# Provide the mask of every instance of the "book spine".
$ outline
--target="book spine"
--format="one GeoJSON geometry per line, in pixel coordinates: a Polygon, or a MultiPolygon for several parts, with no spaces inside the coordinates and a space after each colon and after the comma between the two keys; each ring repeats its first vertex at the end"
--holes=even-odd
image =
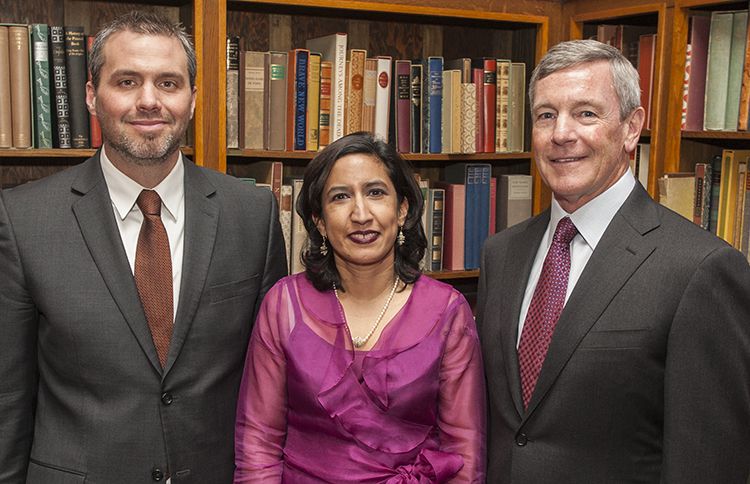
{"type": "Polygon", "coordinates": [[[711,32],[710,32],[704,115],[704,130],[723,130],[725,126],[727,93],[728,89],[729,63],[731,47],[733,12],[713,12],[711,19],[711,32]]]}
{"type": "Polygon", "coordinates": [[[640,42],[638,62],[638,67],[641,91],[641,103],[646,113],[644,124],[644,128],[650,128],[651,123],[653,84],[654,58],[653,58],[656,39],[656,35],[644,35],[640,37],[640,42]]]}
{"type": "Polygon", "coordinates": [[[390,111],[391,83],[392,83],[392,58],[385,56],[377,56],[378,66],[376,96],[375,137],[388,142],[390,111]]]}
{"type": "Polygon", "coordinates": [[[331,108],[332,116],[330,130],[330,141],[333,142],[345,135],[345,126],[344,122],[345,114],[346,76],[346,58],[347,36],[342,36],[337,34],[336,39],[334,61],[334,65],[332,73],[332,104],[331,108]]]}
{"type": "Polygon", "coordinates": [[[489,230],[489,235],[493,235],[496,231],[497,223],[496,225],[497,207],[497,178],[491,176],[490,181],[490,210],[489,219],[490,223],[489,230]]]}
{"type": "Polygon", "coordinates": [[[702,163],[697,163],[695,169],[694,205],[693,218],[693,222],[700,226],[703,226],[704,202],[704,188],[706,172],[705,171],[707,165],[702,163]]]}
{"type": "Polygon", "coordinates": [[[452,134],[454,130],[454,127],[452,123],[452,94],[453,90],[452,77],[452,70],[443,70],[443,97],[444,95],[442,106],[442,153],[452,153],[453,151],[452,134]]]}
{"type": "Polygon", "coordinates": [[[429,243],[429,266],[431,271],[440,271],[442,267],[443,232],[444,226],[444,201],[445,193],[443,189],[434,188],[430,190],[430,213],[431,235],[429,243]]]}
{"type": "Polygon", "coordinates": [[[497,76],[497,99],[496,122],[496,152],[508,152],[508,112],[509,92],[510,64],[510,60],[497,60],[496,64],[497,76]]]}
{"type": "Polygon", "coordinates": [[[34,75],[35,122],[34,134],[36,147],[42,149],[49,149],[53,148],[52,139],[52,117],[50,87],[49,50],[49,27],[44,24],[33,24],[31,27],[32,31],[34,75]]]}
{"type": "MultiPolygon", "coordinates": [[[[100,125],[98,121],[98,117],[90,113],[89,118],[90,126],[91,130],[90,134],[91,138],[91,144],[92,148],[99,148],[102,144],[102,134],[100,125]]],[[[87,36],[87,57],[88,59],[88,54],[95,39],[95,36],[87,36]]],[[[91,72],[89,68],[88,73],[88,78],[91,83],[92,80],[91,72]]]]}
{"type": "Polygon", "coordinates": [[[741,233],[740,250],[750,262],[750,177],[746,177],[746,184],[744,188],[745,192],[744,197],[744,201],[742,215],[742,222],[741,233]]]}
{"type": "Polygon", "coordinates": [[[252,150],[260,150],[264,148],[263,134],[268,131],[265,125],[264,106],[264,100],[267,94],[266,75],[265,65],[268,54],[263,52],[242,52],[240,74],[241,81],[239,87],[242,101],[240,111],[240,123],[243,127],[240,131],[242,139],[242,148],[252,150]]]}
{"type": "Polygon", "coordinates": [[[72,148],[71,139],[70,114],[70,108],[68,96],[68,89],[65,51],[64,30],[62,26],[52,26],[50,29],[50,34],[52,54],[52,64],[54,85],[55,107],[55,121],[57,136],[57,148],[72,148]]]}
{"type": "Polygon", "coordinates": [[[70,111],[71,141],[72,147],[83,149],[90,148],[89,123],[89,114],[86,103],[86,93],[85,86],[87,81],[86,50],[86,41],[82,26],[64,26],[65,39],[66,68],[68,79],[68,91],[70,111]]]}
{"type": "Polygon", "coordinates": [[[270,59],[269,106],[269,150],[282,151],[286,150],[286,123],[287,105],[286,82],[287,74],[286,70],[287,64],[287,53],[283,52],[270,52],[270,59]]]}
{"type": "Polygon", "coordinates": [[[306,119],[307,101],[308,67],[309,51],[299,49],[288,52],[288,68],[287,129],[287,148],[293,151],[307,151],[307,123],[306,119]]]}
{"type": "Polygon", "coordinates": [[[12,125],[10,88],[10,81],[9,38],[9,34],[7,26],[0,25],[0,148],[10,148],[13,146],[12,141],[12,125]]]}
{"type": "Polygon", "coordinates": [[[722,170],[723,156],[719,154],[713,156],[712,161],[711,199],[709,221],[709,231],[713,234],[718,236],[718,229],[719,209],[721,194],[722,170]]]}
{"type": "Polygon", "coordinates": [[[524,149],[525,114],[526,86],[526,64],[513,62],[511,68],[510,96],[509,101],[511,108],[509,111],[509,128],[508,132],[509,140],[509,151],[514,152],[522,152],[524,149]]]}
{"type": "Polygon", "coordinates": [[[484,91],[483,102],[484,134],[484,152],[491,153],[496,151],[495,145],[496,131],[496,108],[497,102],[496,87],[497,83],[496,64],[496,59],[483,59],[483,66],[484,71],[483,78],[483,87],[484,91]]]}
{"type": "Polygon", "coordinates": [[[442,87],[443,57],[431,57],[429,60],[429,94],[430,116],[429,121],[430,125],[429,132],[430,137],[429,144],[429,153],[442,153],[442,87]]]}
{"type": "Polygon", "coordinates": [[[475,153],[476,147],[475,143],[476,137],[476,86],[472,83],[461,83],[461,141],[460,152],[464,154],[470,154],[475,153]]]}
{"type": "Polygon", "coordinates": [[[290,262],[291,274],[303,272],[305,269],[301,261],[300,256],[307,244],[307,232],[305,228],[303,219],[298,214],[295,209],[299,195],[302,189],[303,178],[296,178],[292,180],[292,189],[293,196],[291,210],[291,226],[292,240],[290,262]]]}
{"type": "Polygon", "coordinates": [[[376,97],[377,95],[377,60],[374,58],[367,58],[365,62],[363,89],[362,127],[363,131],[373,133],[375,129],[376,97]]]}
{"type": "Polygon", "coordinates": [[[478,180],[481,176],[479,172],[480,168],[467,164],[465,181],[466,187],[465,220],[465,244],[464,265],[466,270],[473,270],[479,267],[475,262],[478,257],[478,226],[479,194],[478,180]]]}
{"type": "Polygon", "coordinates": [[[435,182],[435,188],[441,188],[445,191],[444,208],[443,241],[443,250],[442,248],[443,261],[442,268],[446,270],[464,270],[464,225],[465,201],[465,185],[440,182],[435,182]]]}
{"type": "Polygon", "coordinates": [[[330,117],[331,101],[332,63],[327,61],[321,61],[320,97],[319,137],[319,150],[327,146],[330,141],[330,117]]]}
{"type": "Polygon", "coordinates": [[[491,165],[479,165],[479,179],[478,181],[480,194],[479,199],[479,207],[477,224],[478,242],[475,253],[474,266],[478,269],[480,264],[481,246],[489,235],[490,223],[490,209],[491,197],[490,193],[491,187],[491,165]]]}
{"type": "Polygon", "coordinates": [[[283,184],[280,188],[279,220],[282,228],[282,232],[284,239],[287,263],[287,272],[289,272],[291,268],[290,264],[292,256],[292,201],[293,193],[292,186],[283,184]]]}
{"type": "Polygon", "coordinates": [[[226,38],[226,136],[227,148],[234,149],[240,148],[239,135],[239,102],[240,98],[239,91],[239,37],[227,35],[226,38]]]}
{"type": "Polygon", "coordinates": [[[710,27],[710,17],[695,16],[690,18],[690,44],[691,48],[690,77],[687,100],[688,104],[684,129],[690,131],[701,131],[703,127],[704,109],[706,82],[708,47],[710,27]]]}
{"type": "Polygon", "coordinates": [[[365,69],[366,51],[361,49],[349,49],[349,66],[347,88],[347,134],[357,132],[362,130],[363,103],[363,92],[365,69]]]}
{"type": "Polygon", "coordinates": [[[483,69],[474,68],[473,71],[473,83],[475,84],[476,94],[476,123],[475,152],[480,153],[484,152],[484,138],[485,134],[484,121],[484,91],[483,76],[484,74],[483,69]]]}
{"type": "Polygon", "coordinates": [[[745,46],[747,41],[748,23],[748,10],[735,12],[733,19],[728,78],[726,107],[724,129],[728,131],[737,131],[738,125],[740,106],[740,100],[745,57],[745,46]]]}
{"type": "Polygon", "coordinates": [[[411,62],[406,60],[396,60],[395,65],[396,106],[395,121],[396,147],[399,152],[406,153],[411,152],[411,121],[410,117],[412,100],[411,97],[411,62]]]}
{"type": "Polygon", "coordinates": [[[321,56],[317,53],[310,53],[309,58],[309,79],[307,97],[308,104],[307,117],[308,128],[307,143],[307,150],[315,152],[318,151],[319,143],[319,128],[320,106],[320,86],[321,56]]]}
{"type": "Polygon", "coordinates": [[[10,26],[9,31],[10,90],[11,106],[13,147],[20,148],[29,148],[33,146],[31,95],[30,53],[29,29],[24,26],[10,26]]]}
{"type": "Polygon", "coordinates": [[[411,67],[410,82],[410,113],[411,153],[421,153],[422,149],[422,134],[423,130],[422,125],[422,76],[423,68],[422,64],[416,63],[412,63],[411,67]]]}
{"type": "Polygon", "coordinates": [[[687,44],[686,51],[685,70],[683,84],[682,106],[681,121],[681,130],[685,130],[687,121],[688,99],[689,87],[691,68],[691,63],[692,49],[690,44],[687,44]]]}

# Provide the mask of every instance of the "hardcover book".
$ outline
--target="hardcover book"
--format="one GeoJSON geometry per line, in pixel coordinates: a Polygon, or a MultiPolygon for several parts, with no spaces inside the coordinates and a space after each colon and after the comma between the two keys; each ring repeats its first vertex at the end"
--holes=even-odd
{"type": "Polygon", "coordinates": [[[226,35],[226,126],[227,148],[232,149],[240,148],[239,137],[239,104],[240,100],[239,89],[239,37],[226,35]]]}
{"type": "Polygon", "coordinates": [[[45,24],[31,24],[33,51],[33,80],[34,86],[33,93],[35,102],[34,119],[34,131],[35,147],[42,149],[53,149],[52,136],[52,110],[50,84],[49,45],[49,27],[45,24]]]}
{"type": "Polygon", "coordinates": [[[4,25],[0,25],[0,148],[10,148],[13,146],[12,137],[12,119],[11,115],[10,80],[9,40],[8,26],[4,25]]]}
{"type": "Polygon", "coordinates": [[[712,166],[707,163],[697,163],[695,169],[695,186],[694,203],[693,222],[703,228],[708,230],[709,226],[712,185],[712,166]]]}
{"type": "Polygon", "coordinates": [[[307,120],[308,128],[307,147],[308,151],[318,152],[319,146],[319,129],[320,107],[320,86],[321,58],[320,54],[311,52],[309,58],[309,67],[308,98],[307,120]]]}
{"type": "Polygon", "coordinates": [[[654,68],[656,56],[657,38],[657,34],[641,35],[640,40],[638,63],[638,69],[640,81],[641,93],[641,103],[646,113],[646,117],[644,123],[644,128],[649,129],[651,128],[653,90],[654,68]]]}
{"type": "Polygon", "coordinates": [[[524,142],[526,99],[526,67],[524,63],[511,62],[510,93],[509,102],[511,107],[509,111],[509,118],[508,137],[509,151],[514,152],[520,152],[524,151],[524,142]]]}
{"type": "Polygon", "coordinates": [[[497,97],[496,120],[496,152],[508,152],[508,115],[510,70],[511,62],[508,60],[498,59],[496,63],[497,73],[497,97]]]}
{"type": "Polygon", "coordinates": [[[287,64],[288,54],[285,52],[270,52],[269,80],[269,93],[268,136],[268,150],[281,151],[286,150],[287,84],[287,64]]]}
{"type": "Polygon", "coordinates": [[[12,132],[13,148],[33,148],[31,82],[30,41],[28,27],[11,25],[8,29],[9,37],[9,61],[12,132]]]}
{"type": "Polygon", "coordinates": [[[282,232],[284,239],[287,263],[287,273],[289,273],[292,253],[292,210],[293,190],[291,185],[286,184],[282,184],[280,188],[279,220],[282,228],[282,232]]]}
{"type": "Polygon", "coordinates": [[[443,70],[443,112],[442,141],[443,153],[451,154],[460,152],[461,134],[461,72],[458,70],[443,70]]]}
{"type": "Polygon", "coordinates": [[[464,265],[466,270],[478,269],[480,264],[480,253],[482,244],[489,234],[490,194],[490,187],[491,165],[482,163],[460,163],[449,165],[445,169],[445,182],[466,185],[465,208],[465,250],[464,265]]]}
{"type": "Polygon", "coordinates": [[[347,43],[347,33],[338,33],[330,35],[307,40],[306,45],[308,51],[321,53],[321,61],[331,62],[331,100],[329,130],[329,141],[333,142],[343,136],[345,132],[344,118],[345,114],[345,105],[346,79],[345,74],[347,43]]]}
{"type": "Polygon", "coordinates": [[[366,58],[365,63],[363,90],[362,131],[373,133],[375,129],[376,99],[377,93],[377,59],[373,58],[366,58]]]}
{"type": "Polygon", "coordinates": [[[422,124],[422,153],[442,153],[442,82],[443,58],[439,56],[433,56],[421,59],[423,74],[423,85],[422,89],[423,95],[422,124]]]}
{"type": "Polygon", "coordinates": [[[726,106],[729,77],[729,64],[731,53],[732,27],[734,12],[713,12],[711,18],[707,72],[704,117],[704,130],[725,130],[726,106]]]}
{"type": "Polygon", "coordinates": [[[267,89],[270,73],[266,66],[269,56],[269,52],[241,51],[240,56],[239,81],[240,109],[239,119],[240,123],[241,148],[249,150],[261,150],[265,148],[264,135],[268,129],[265,123],[267,118],[268,105],[266,101],[268,93],[267,89]]]}
{"type": "Polygon", "coordinates": [[[52,56],[52,66],[54,90],[55,115],[54,122],[56,137],[56,148],[71,148],[70,105],[69,106],[65,46],[64,28],[60,26],[51,26],[50,33],[52,56]]]}
{"type": "Polygon", "coordinates": [[[477,113],[476,90],[476,85],[472,83],[461,83],[461,139],[460,152],[464,154],[470,154],[475,153],[476,147],[477,113]]]}
{"type": "Polygon", "coordinates": [[[330,120],[332,69],[332,62],[321,61],[320,88],[320,104],[319,127],[319,139],[318,146],[320,150],[329,145],[330,139],[330,120]]]}
{"type": "Polygon", "coordinates": [[[729,131],[737,131],[738,125],[743,74],[745,63],[745,48],[748,37],[748,10],[735,12],[733,17],[732,32],[732,38],[730,51],[726,106],[724,130],[729,131]]]}
{"type": "Polygon", "coordinates": [[[300,177],[288,180],[292,187],[291,226],[291,235],[292,239],[291,250],[291,254],[289,258],[291,268],[290,273],[294,274],[302,272],[305,270],[300,258],[302,251],[307,247],[308,241],[307,233],[303,220],[296,211],[297,201],[302,189],[303,179],[300,177]]]}
{"type": "Polygon", "coordinates": [[[444,217],[444,199],[445,193],[443,189],[437,188],[429,189],[428,202],[429,211],[428,218],[429,231],[427,253],[428,251],[428,264],[426,269],[430,271],[438,271],[442,270],[442,260],[444,217]]]}
{"type": "Polygon", "coordinates": [[[510,175],[501,175],[498,181],[497,186],[496,217],[496,226],[498,231],[503,230],[527,219],[531,217],[532,213],[532,201],[533,181],[531,175],[514,174],[510,175]]]}
{"type": "Polygon", "coordinates": [[[444,207],[443,242],[443,269],[448,270],[464,270],[464,238],[465,226],[464,222],[465,212],[465,192],[466,186],[462,184],[454,184],[443,182],[435,182],[433,186],[445,190],[444,207]]]}
{"type": "Polygon", "coordinates": [[[411,96],[411,62],[407,60],[396,60],[394,63],[395,74],[394,93],[395,106],[393,120],[393,127],[392,131],[394,135],[395,145],[398,151],[404,153],[409,153],[411,150],[411,121],[410,117],[412,101],[411,96]]]}
{"type": "Polygon", "coordinates": [[[481,69],[483,73],[482,78],[483,89],[482,106],[483,152],[490,153],[495,152],[496,124],[496,112],[497,100],[496,89],[497,83],[496,58],[477,58],[472,61],[472,67],[481,69]]]}
{"type": "Polygon", "coordinates": [[[685,115],[685,125],[683,129],[690,131],[701,131],[703,127],[703,113],[706,84],[706,75],[710,26],[710,17],[704,16],[694,16],[690,18],[689,37],[690,53],[689,80],[687,88],[687,107],[685,115]]]}
{"type": "Polygon", "coordinates": [[[410,111],[411,119],[410,131],[411,135],[411,153],[421,153],[423,145],[422,140],[422,134],[423,130],[422,123],[422,79],[423,69],[421,63],[411,63],[411,80],[410,89],[411,107],[410,111]]]}
{"type": "Polygon", "coordinates": [[[473,82],[476,88],[476,126],[475,149],[475,153],[484,153],[484,140],[485,132],[484,123],[485,119],[483,114],[484,98],[484,89],[483,78],[484,74],[483,69],[473,68],[473,82]]]}
{"type": "Polygon", "coordinates": [[[347,95],[346,100],[347,104],[346,113],[347,125],[346,134],[358,132],[362,130],[363,103],[364,95],[363,88],[364,86],[365,66],[367,51],[362,49],[349,49],[348,56],[349,57],[348,64],[347,95]]]}
{"type": "Polygon", "coordinates": [[[89,115],[86,102],[86,85],[88,78],[88,74],[86,54],[86,39],[83,26],[64,26],[65,44],[65,56],[70,113],[71,143],[72,148],[86,149],[91,147],[90,138],[89,115]]]}
{"type": "Polygon", "coordinates": [[[287,87],[287,137],[286,146],[289,151],[307,151],[307,99],[309,75],[309,51],[305,49],[295,49],[288,52],[287,87]]]}
{"type": "Polygon", "coordinates": [[[387,56],[377,56],[377,75],[376,98],[375,137],[388,142],[390,112],[390,104],[392,75],[391,71],[392,67],[392,58],[387,56]]]}

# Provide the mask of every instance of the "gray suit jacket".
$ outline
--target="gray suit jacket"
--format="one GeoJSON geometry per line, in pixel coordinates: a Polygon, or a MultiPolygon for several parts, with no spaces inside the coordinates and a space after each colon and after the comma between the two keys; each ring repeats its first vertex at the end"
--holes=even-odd
{"type": "Polygon", "coordinates": [[[183,270],[179,301],[168,358],[162,371],[118,230],[97,154],[82,164],[33,183],[0,192],[0,444],[0,483],[123,483],[148,482],[168,474],[175,483],[232,483],[234,466],[233,435],[238,391],[249,337],[257,310],[265,293],[286,271],[285,253],[275,198],[270,192],[186,161],[185,166],[185,230],[183,270]]]}
{"type": "Polygon", "coordinates": [[[750,266],[740,253],[698,226],[653,201],[639,183],[611,222],[585,268],[558,321],[528,411],[523,410],[516,344],[520,309],[532,262],[549,220],[549,210],[488,239],[482,250],[477,317],[488,384],[489,412],[488,482],[508,484],[572,483],[601,483],[747,484],[750,467],[750,266]]]}

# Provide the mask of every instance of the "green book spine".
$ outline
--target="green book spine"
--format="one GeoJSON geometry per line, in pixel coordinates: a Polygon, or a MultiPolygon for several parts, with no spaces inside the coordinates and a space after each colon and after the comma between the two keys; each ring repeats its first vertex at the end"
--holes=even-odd
{"type": "Polygon", "coordinates": [[[748,11],[735,12],[733,19],[732,36],[729,67],[727,97],[725,119],[725,130],[733,131],[737,131],[739,118],[740,100],[745,59],[745,48],[747,39],[748,27],[748,11]]]}
{"type": "Polygon", "coordinates": [[[35,118],[34,122],[36,147],[42,149],[52,149],[52,117],[50,89],[50,72],[48,34],[48,26],[44,24],[32,24],[33,57],[33,74],[35,106],[35,118]]]}
{"type": "Polygon", "coordinates": [[[726,104],[729,75],[729,64],[731,45],[733,17],[733,12],[713,12],[711,18],[706,88],[706,94],[704,116],[704,130],[724,130],[726,114],[726,104]]]}

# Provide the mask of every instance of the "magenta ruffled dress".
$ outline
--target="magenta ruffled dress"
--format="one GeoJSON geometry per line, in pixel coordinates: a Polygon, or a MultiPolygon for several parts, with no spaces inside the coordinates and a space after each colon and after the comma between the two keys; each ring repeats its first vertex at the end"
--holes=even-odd
{"type": "Polygon", "coordinates": [[[236,448],[235,483],[415,483],[484,482],[486,458],[485,429],[485,389],[481,353],[472,312],[463,296],[448,285],[423,276],[416,282],[406,304],[385,327],[375,346],[361,357],[361,373],[354,361],[355,354],[340,305],[332,290],[320,293],[300,273],[280,280],[265,297],[251,338],[239,399],[235,438],[236,448]]]}

